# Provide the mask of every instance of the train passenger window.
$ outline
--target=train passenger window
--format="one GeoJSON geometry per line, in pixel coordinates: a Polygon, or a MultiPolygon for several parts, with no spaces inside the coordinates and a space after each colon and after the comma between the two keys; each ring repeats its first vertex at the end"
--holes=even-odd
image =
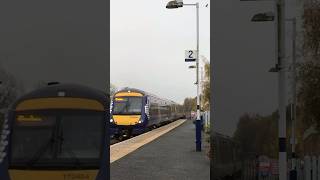
{"type": "Polygon", "coordinates": [[[150,107],[150,113],[153,117],[156,116],[157,117],[159,113],[158,114],[159,109],[157,105],[152,103],[150,107]]]}

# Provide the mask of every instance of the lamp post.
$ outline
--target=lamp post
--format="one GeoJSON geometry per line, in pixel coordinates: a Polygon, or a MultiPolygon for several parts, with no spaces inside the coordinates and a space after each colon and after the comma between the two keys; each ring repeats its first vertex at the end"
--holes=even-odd
{"type": "MultiPolygon", "coordinates": [[[[278,72],[278,108],[279,112],[278,127],[279,152],[279,180],[287,180],[287,169],[286,136],[286,101],[285,94],[286,96],[285,85],[285,65],[284,61],[285,55],[285,0],[273,0],[275,3],[273,16],[270,12],[255,15],[251,20],[255,22],[270,21],[275,21],[276,37],[276,55],[277,61],[275,67],[270,69],[269,72],[278,72]]],[[[263,0],[239,0],[242,1],[265,1],[263,0]]]]}
{"type": "Polygon", "coordinates": [[[291,168],[290,177],[293,177],[289,179],[297,179],[296,162],[295,146],[296,144],[295,131],[296,111],[296,65],[296,50],[295,52],[296,46],[296,18],[290,18],[292,19],[287,19],[287,21],[291,21],[292,25],[292,64],[291,68],[292,80],[292,85],[291,109],[291,164],[292,164],[291,168]]]}
{"type": "MultiPolygon", "coordinates": [[[[195,69],[198,68],[194,65],[191,65],[187,68],[191,69],[195,69]]],[[[197,85],[197,82],[193,83],[196,85],[197,85]]],[[[200,99],[201,101],[201,98],[200,99]]]]}
{"type": "Polygon", "coordinates": [[[185,6],[195,6],[196,8],[196,28],[197,46],[196,69],[196,74],[197,92],[197,110],[196,129],[196,151],[201,151],[201,128],[200,109],[200,102],[199,89],[200,91],[199,82],[199,4],[198,2],[194,4],[186,4],[181,1],[183,0],[173,0],[169,2],[168,2],[166,6],[167,9],[174,9],[179,8],[185,6]]]}

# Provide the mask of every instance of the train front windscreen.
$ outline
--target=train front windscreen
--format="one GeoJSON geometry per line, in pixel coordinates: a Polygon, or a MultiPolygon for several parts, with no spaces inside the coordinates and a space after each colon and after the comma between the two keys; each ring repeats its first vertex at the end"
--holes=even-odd
{"type": "Polygon", "coordinates": [[[141,114],[142,104],[142,97],[116,97],[114,100],[114,104],[113,115],[139,115],[141,114]]]}
{"type": "Polygon", "coordinates": [[[91,168],[98,168],[101,157],[101,155],[104,121],[104,114],[100,112],[95,112],[67,111],[69,112],[54,114],[56,113],[32,112],[26,112],[15,115],[15,121],[13,127],[14,130],[12,136],[12,154],[11,167],[20,169],[25,167],[29,169],[36,168],[45,168],[64,167],[73,169],[77,169],[82,167],[91,168]]]}

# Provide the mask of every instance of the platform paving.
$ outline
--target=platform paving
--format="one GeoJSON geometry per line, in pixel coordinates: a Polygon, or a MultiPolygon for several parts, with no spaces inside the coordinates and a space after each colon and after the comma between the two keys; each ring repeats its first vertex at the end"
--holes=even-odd
{"type": "MultiPolygon", "coordinates": [[[[131,153],[114,162],[110,166],[111,180],[210,180],[210,161],[206,154],[208,144],[203,143],[203,152],[195,152],[195,127],[191,120],[186,120],[183,124],[143,146],[131,153]]],[[[202,142],[206,142],[204,138],[202,142]]]]}

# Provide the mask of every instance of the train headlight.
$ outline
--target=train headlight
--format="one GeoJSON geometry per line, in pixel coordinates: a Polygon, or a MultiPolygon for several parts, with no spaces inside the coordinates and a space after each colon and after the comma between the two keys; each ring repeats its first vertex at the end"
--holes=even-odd
{"type": "Polygon", "coordinates": [[[110,123],[114,123],[114,121],[111,117],[110,122],[110,123]]]}
{"type": "Polygon", "coordinates": [[[138,124],[142,124],[144,121],[142,117],[141,116],[138,122],[138,124]]]}

